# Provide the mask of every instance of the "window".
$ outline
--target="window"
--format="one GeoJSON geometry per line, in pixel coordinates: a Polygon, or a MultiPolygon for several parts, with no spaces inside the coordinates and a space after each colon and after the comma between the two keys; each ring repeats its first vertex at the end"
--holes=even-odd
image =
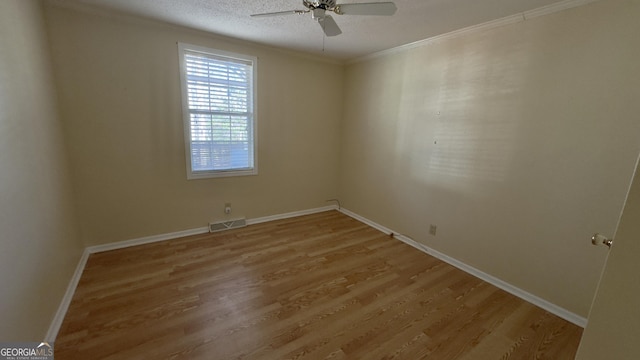
{"type": "Polygon", "coordinates": [[[187,175],[188,179],[228,176],[252,175],[257,174],[256,147],[255,86],[257,58],[185,44],[179,43],[184,127],[187,164],[187,175]]]}

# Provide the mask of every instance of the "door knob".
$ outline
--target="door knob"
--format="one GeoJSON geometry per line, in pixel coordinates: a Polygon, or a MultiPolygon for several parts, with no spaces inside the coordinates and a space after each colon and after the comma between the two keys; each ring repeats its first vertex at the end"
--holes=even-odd
{"type": "Polygon", "coordinates": [[[603,235],[599,234],[600,233],[596,233],[592,236],[591,241],[592,239],[592,244],[597,246],[603,244],[610,248],[611,248],[613,241],[612,239],[609,239],[603,235]]]}

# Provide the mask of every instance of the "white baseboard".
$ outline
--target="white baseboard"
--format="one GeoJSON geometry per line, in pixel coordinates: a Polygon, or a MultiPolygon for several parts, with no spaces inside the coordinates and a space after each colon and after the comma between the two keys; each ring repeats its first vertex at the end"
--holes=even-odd
{"type": "MultiPolygon", "coordinates": [[[[202,227],[200,228],[191,229],[175,232],[162,234],[139,238],[118,242],[101,245],[92,246],[87,248],[90,254],[119,249],[146,244],[173,239],[187,236],[203,234],[209,232],[208,227],[202,227]]],[[[290,218],[322,212],[338,209],[335,205],[322,207],[274,215],[250,219],[246,221],[247,225],[251,225],[271,221],[290,218]]]]}
{"type": "Polygon", "coordinates": [[[380,231],[387,234],[391,234],[399,240],[411,246],[443,261],[457,268],[489,283],[528,302],[541,308],[582,328],[586,327],[587,319],[528,292],[521,289],[493,276],[481,271],[458,260],[435,250],[410,238],[381,225],[372,221],[342,207],[339,211],[380,231]]]}
{"type": "MultiPolygon", "coordinates": [[[[381,225],[343,208],[333,205],[323,207],[246,220],[248,225],[318,213],[333,210],[337,210],[378,230],[387,234],[392,234],[399,240],[479,278],[489,283],[548,311],[581,327],[585,327],[587,322],[585,318],[579,316],[545,300],[507,283],[415,241],[381,225]]],[[[96,253],[167,240],[193,235],[208,233],[208,227],[199,228],[145,237],[114,243],[87,247],[83,253],[68,286],[65,294],[50,326],[45,339],[53,343],[56,338],[70,304],[90,254],[96,253]]]]}
{"type": "Polygon", "coordinates": [[[188,236],[208,233],[208,227],[197,228],[169,233],[149,236],[145,237],[128,240],[106,244],[87,247],[90,254],[97,253],[119,249],[162,241],[188,236]]]}
{"type": "Polygon", "coordinates": [[[90,254],[87,248],[85,249],[78,263],[70,281],[56,313],[45,336],[45,341],[54,342],[56,338],[72,299],[90,254]]]}
{"type": "Polygon", "coordinates": [[[292,212],[276,215],[268,216],[257,218],[247,220],[247,225],[251,225],[266,222],[284,219],[306,215],[329,211],[338,209],[336,205],[331,205],[323,207],[304,210],[292,212]]]}
{"type": "MultiPolygon", "coordinates": [[[[90,255],[96,253],[163,241],[188,236],[208,233],[208,227],[204,227],[156,235],[112,243],[87,247],[84,251],[80,259],[62,300],[46,334],[46,340],[50,342],[54,342],[57,336],[78,284],[87,262],[90,255]]],[[[323,212],[337,209],[336,205],[298,211],[275,215],[251,219],[247,219],[247,225],[255,224],[323,212]]]]}

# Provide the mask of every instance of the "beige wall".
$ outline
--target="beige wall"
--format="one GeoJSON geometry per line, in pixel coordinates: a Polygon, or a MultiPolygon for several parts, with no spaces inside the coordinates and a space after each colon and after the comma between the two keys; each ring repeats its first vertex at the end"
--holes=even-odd
{"type": "Polygon", "coordinates": [[[486,31],[479,31],[345,67],[177,27],[127,17],[83,12],[45,4],[46,28],[51,46],[62,126],[71,164],[71,179],[80,221],[74,222],[62,141],[48,66],[49,57],[37,3],[29,1],[0,1],[0,80],[0,165],[2,249],[2,324],[0,338],[11,340],[43,335],[79,256],[74,228],[87,246],[205,226],[208,221],[224,218],[223,203],[232,202],[235,216],[252,218],[327,205],[324,200],[338,196],[345,207],[481,270],[585,317],[606,255],[599,248],[591,247],[588,240],[593,231],[613,235],[639,150],[640,124],[637,120],[640,77],[635,65],[640,51],[633,37],[640,31],[637,1],[609,0],[486,31]],[[178,41],[258,56],[259,60],[258,176],[186,181],[177,51],[178,41]],[[429,224],[439,225],[436,238],[427,234],[429,224]],[[46,286],[38,283],[46,273],[46,286]]]}
{"type": "Polygon", "coordinates": [[[0,5],[0,315],[0,341],[42,341],[67,286],[82,251],[82,246],[77,237],[71,191],[61,131],[56,108],[50,66],[50,56],[43,24],[42,12],[38,2],[22,0],[1,0],[0,5]]]}
{"type": "Polygon", "coordinates": [[[590,245],[589,238],[595,232],[613,236],[639,151],[640,73],[637,67],[640,51],[635,34],[640,33],[638,1],[611,0],[599,2],[489,30],[474,32],[350,65],[346,70],[345,103],[339,197],[343,206],[448,255],[586,318],[605,258],[605,252],[590,245]],[[438,225],[436,237],[428,235],[429,223],[438,225]]]}
{"type": "Polygon", "coordinates": [[[336,197],[343,69],[340,65],[303,58],[267,48],[224,39],[185,29],[127,17],[89,13],[49,6],[46,11],[62,117],[65,123],[65,134],[70,146],[74,187],[76,191],[80,213],[82,238],[88,246],[206,226],[209,221],[224,218],[224,202],[231,202],[233,210],[232,217],[254,218],[329,205],[324,200],[336,197]],[[251,176],[187,181],[186,176],[177,48],[177,41],[258,56],[258,176],[251,176]]]}

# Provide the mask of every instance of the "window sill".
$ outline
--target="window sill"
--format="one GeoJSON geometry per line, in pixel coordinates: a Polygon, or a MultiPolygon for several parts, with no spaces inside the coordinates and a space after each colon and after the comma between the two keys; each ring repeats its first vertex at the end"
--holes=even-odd
{"type": "Polygon", "coordinates": [[[187,179],[190,180],[205,179],[212,178],[233,177],[258,175],[257,167],[252,169],[242,170],[213,171],[207,171],[187,172],[187,179]]]}

